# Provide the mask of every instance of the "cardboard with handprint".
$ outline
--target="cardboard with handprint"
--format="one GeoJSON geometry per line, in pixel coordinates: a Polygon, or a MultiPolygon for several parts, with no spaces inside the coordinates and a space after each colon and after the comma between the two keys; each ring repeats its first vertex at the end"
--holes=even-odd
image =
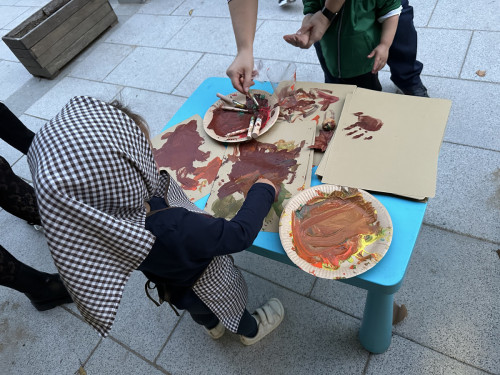
{"type": "Polygon", "coordinates": [[[417,199],[435,196],[438,157],[451,105],[451,100],[407,96],[357,88],[351,98],[347,100],[334,136],[318,169],[324,183],[347,186],[399,195],[417,199]]]}
{"type": "Polygon", "coordinates": [[[250,188],[259,177],[264,177],[272,181],[279,190],[278,196],[264,222],[263,231],[278,232],[279,218],[287,202],[292,196],[310,186],[311,161],[313,152],[309,147],[314,141],[314,126],[308,125],[296,127],[291,132],[289,127],[277,123],[269,132],[255,140],[237,144],[228,145],[225,157],[211,191],[205,210],[217,217],[233,218],[241,207],[250,188]]]}

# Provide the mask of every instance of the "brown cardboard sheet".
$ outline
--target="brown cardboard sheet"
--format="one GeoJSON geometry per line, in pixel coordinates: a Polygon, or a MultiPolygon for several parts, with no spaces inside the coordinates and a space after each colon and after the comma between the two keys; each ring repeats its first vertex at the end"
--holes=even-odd
{"type": "Polygon", "coordinates": [[[357,88],[344,107],[337,130],[328,147],[325,161],[321,163],[318,174],[323,176],[322,182],[393,194],[418,199],[435,196],[438,157],[452,101],[443,99],[412,97],[357,88]]]}
{"type": "Polygon", "coordinates": [[[222,159],[226,149],[225,144],[215,141],[207,135],[203,128],[202,119],[199,115],[195,115],[169,128],[152,139],[154,157],[160,169],[166,170],[182,188],[190,200],[195,201],[210,193],[210,189],[222,163],[222,159]]]}
{"type": "Polygon", "coordinates": [[[310,181],[313,150],[308,147],[314,143],[314,128],[312,124],[300,126],[292,126],[288,123],[278,120],[271,130],[256,140],[228,145],[227,151],[217,177],[213,185],[205,210],[217,217],[223,217],[227,219],[234,217],[242,205],[248,191],[256,180],[262,176],[272,181],[280,190],[277,200],[273,205],[264,222],[263,231],[277,232],[281,213],[289,199],[298,192],[310,187],[310,181]]]}

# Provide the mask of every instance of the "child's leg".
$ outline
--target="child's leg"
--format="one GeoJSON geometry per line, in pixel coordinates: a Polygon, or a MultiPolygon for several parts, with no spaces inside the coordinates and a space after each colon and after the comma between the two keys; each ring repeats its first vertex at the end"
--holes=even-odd
{"type": "Polygon", "coordinates": [[[362,88],[369,89],[377,91],[382,91],[382,87],[379,81],[378,77],[378,73],[374,74],[370,72],[362,75],[349,78],[343,78],[339,81],[344,84],[352,84],[362,88]]]}
{"type": "Polygon", "coordinates": [[[0,103],[0,136],[4,141],[24,154],[27,154],[29,148],[35,134],[22,123],[3,103],[0,103]]]}
{"type": "Polygon", "coordinates": [[[39,216],[35,193],[33,187],[16,175],[12,170],[7,160],[0,156],[0,206],[8,212],[26,221],[31,224],[41,225],[39,216]]]}
{"type": "Polygon", "coordinates": [[[314,45],[318,59],[322,68],[324,75],[325,83],[341,83],[339,79],[333,76],[329,71],[326,65],[325,59],[323,55],[321,47],[319,42],[315,42],[314,45]]]}

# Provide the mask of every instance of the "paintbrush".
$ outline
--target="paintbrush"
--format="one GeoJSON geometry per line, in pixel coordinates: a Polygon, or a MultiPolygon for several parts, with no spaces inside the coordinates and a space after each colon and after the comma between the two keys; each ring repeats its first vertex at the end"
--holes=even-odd
{"type": "Polygon", "coordinates": [[[231,132],[226,134],[225,137],[229,137],[237,135],[244,133],[248,131],[248,128],[244,128],[246,129],[242,129],[231,132]]]}
{"type": "Polygon", "coordinates": [[[251,133],[251,137],[255,139],[259,136],[260,130],[262,123],[262,117],[258,116],[255,122],[255,124],[251,133]]]}
{"type": "Polygon", "coordinates": [[[248,129],[247,136],[249,138],[251,138],[254,126],[255,121],[255,117],[253,116],[252,115],[248,129]]]}
{"type": "Polygon", "coordinates": [[[226,106],[221,106],[222,109],[225,110],[238,112],[251,113],[251,111],[247,109],[241,108],[232,107],[226,106]]]}
{"type": "Polygon", "coordinates": [[[229,104],[231,104],[239,108],[247,108],[246,105],[239,102],[235,100],[223,95],[219,93],[217,93],[216,96],[220,98],[222,100],[229,104]]]}
{"type": "Polygon", "coordinates": [[[250,89],[248,93],[249,96],[255,104],[255,105],[257,109],[259,108],[259,104],[255,97],[250,91],[250,89]]]}

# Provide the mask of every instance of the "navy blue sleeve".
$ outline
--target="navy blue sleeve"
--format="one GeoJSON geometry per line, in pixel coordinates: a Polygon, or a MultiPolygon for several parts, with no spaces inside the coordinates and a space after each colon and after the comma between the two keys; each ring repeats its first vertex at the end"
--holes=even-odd
{"type": "Polygon", "coordinates": [[[257,183],[251,187],[242,206],[236,215],[232,220],[228,220],[221,218],[216,218],[199,215],[190,215],[188,221],[183,223],[193,229],[194,236],[190,236],[184,240],[193,243],[185,243],[190,248],[203,246],[202,252],[213,252],[211,256],[224,255],[239,252],[244,250],[251,246],[259,232],[263,224],[264,219],[268,213],[275,199],[275,192],[273,187],[265,183],[257,183]]]}

